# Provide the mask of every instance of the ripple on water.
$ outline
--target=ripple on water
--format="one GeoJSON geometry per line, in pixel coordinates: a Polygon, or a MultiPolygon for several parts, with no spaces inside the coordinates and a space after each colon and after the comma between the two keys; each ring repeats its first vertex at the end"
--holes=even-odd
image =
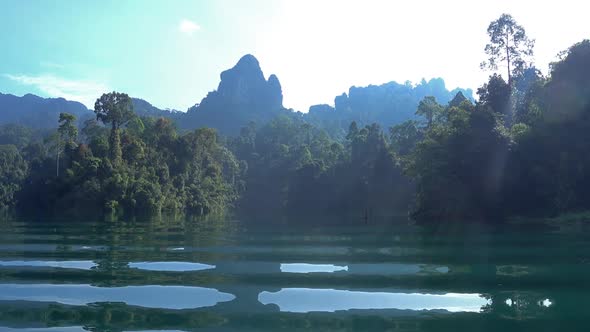
{"type": "Polygon", "coordinates": [[[0,300],[12,301],[17,300],[24,301],[55,302],[67,305],[85,305],[93,303],[110,302],[123,302],[129,305],[151,308],[174,309],[190,309],[213,306],[217,303],[231,301],[236,297],[232,294],[224,293],[211,288],[180,286],[160,286],[156,285],[115,287],[109,288],[97,287],[85,284],[75,284],[71,285],[63,284],[56,285],[50,284],[0,284],[0,300]]]}
{"type": "Polygon", "coordinates": [[[456,293],[438,294],[406,293],[372,292],[328,289],[284,288],[277,292],[270,292],[264,291],[259,294],[258,299],[264,305],[275,304],[284,312],[296,312],[300,313],[315,312],[332,312],[346,310],[370,310],[391,309],[420,311],[429,310],[444,310],[450,312],[479,312],[490,302],[478,294],[460,294],[456,293]]]}
{"type": "Polygon", "coordinates": [[[182,272],[197,271],[213,269],[215,268],[215,265],[203,264],[204,263],[185,262],[171,261],[169,262],[133,262],[129,263],[129,267],[143,270],[154,271],[161,271],[182,272]]]}
{"type": "Polygon", "coordinates": [[[183,247],[175,247],[173,248],[169,248],[166,250],[171,251],[185,251],[185,248],[183,247]]]}
{"type": "MultiPolygon", "coordinates": [[[[0,326],[0,331],[7,332],[88,332],[88,330],[81,326],[61,327],[37,328],[14,328],[4,327],[0,326]]],[[[138,332],[184,332],[179,330],[143,330],[141,331],[135,331],[138,332]]]]}
{"type": "Polygon", "coordinates": [[[0,325],[0,330],[6,332],[87,332],[89,331],[80,326],[62,327],[39,328],[17,328],[1,327],[0,325]]]}

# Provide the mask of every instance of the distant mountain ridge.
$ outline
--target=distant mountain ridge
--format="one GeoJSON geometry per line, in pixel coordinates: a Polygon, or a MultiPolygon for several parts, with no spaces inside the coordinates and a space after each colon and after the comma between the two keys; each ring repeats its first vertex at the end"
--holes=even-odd
{"type": "Polygon", "coordinates": [[[131,98],[134,110],[135,113],[140,116],[155,117],[172,117],[185,113],[177,110],[167,109],[161,109],[154,106],[146,100],[138,98],[131,98]]]}
{"type": "Polygon", "coordinates": [[[73,114],[80,119],[92,115],[83,104],[75,101],[69,101],[63,98],[44,98],[31,94],[27,94],[21,97],[10,94],[6,94],[0,93],[0,125],[11,123],[17,124],[37,129],[56,128],[59,117],[59,113],[64,112],[73,114]]]}
{"type": "MultiPolygon", "coordinates": [[[[253,122],[261,126],[279,115],[296,117],[325,130],[332,136],[340,139],[344,137],[351,122],[355,120],[359,126],[376,123],[385,128],[416,117],[415,112],[418,104],[425,96],[434,96],[440,104],[447,104],[459,92],[469,99],[473,100],[473,91],[469,89],[461,89],[447,90],[444,80],[440,78],[422,81],[416,85],[391,82],[380,85],[371,85],[364,87],[351,87],[348,92],[335,97],[334,106],[326,105],[312,105],[307,113],[295,112],[284,107],[282,88],[278,77],[273,74],[266,79],[258,61],[253,55],[248,54],[239,59],[236,65],[220,74],[220,81],[217,89],[210,92],[201,101],[186,112],[159,109],[143,99],[132,98],[135,112],[140,116],[171,118],[182,130],[190,130],[201,127],[215,128],[223,135],[237,135],[242,128],[253,122]]],[[[0,124],[15,123],[34,128],[56,128],[60,112],[72,113],[78,117],[79,123],[94,116],[93,112],[80,103],[59,98],[44,98],[28,94],[22,97],[0,93],[0,124]]]]}
{"type": "Polygon", "coordinates": [[[394,81],[380,85],[371,85],[364,87],[351,87],[348,92],[336,97],[334,101],[334,107],[325,104],[311,106],[308,113],[304,115],[307,121],[328,131],[332,136],[343,137],[352,121],[356,121],[360,125],[365,125],[377,123],[386,128],[405,121],[416,118],[415,112],[420,101],[427,96],[434,96],[440,104],[446,105],[460,92],[468,99],[473,100],[473,90],[457,88],[451,91],[447,90],[444,80],[440,78],[435,78],[428,81],[423,79],[419,84],[413,85],[409,83],[401,84],[394,81]]]}
{"type": "MultiPolygon", "coordinates": [[[[27,94],[21,97],[10,94],[6,94],[0,93],[0,125],[9,124],[17,124],[35,129],[50,129],[58,127],[59,114],[63,112],[75,115],[78,119],[79,126],[86,120],[95,117],[93,110],[86,109],[86,106],[79,102],[67,100],[63,98],[45,98],[31,94],[27,94]]],[[[173,118],[183,112],[172,110],[163,110],[156,107],[142,99],[136,98],[132,98],[134,110],[139,116],[162,117],[169,117],[173,118]]]]}

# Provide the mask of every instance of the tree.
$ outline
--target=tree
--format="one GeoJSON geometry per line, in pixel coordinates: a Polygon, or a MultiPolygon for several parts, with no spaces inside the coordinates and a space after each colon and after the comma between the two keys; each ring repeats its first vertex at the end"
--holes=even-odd
{"type": "Polygon", "coordinates": [[[27,175],[27,163],[23,159],[16,146],[12,145],[0,145],[0,209],[14,206],[16,202],[16,195],[20,189],[23,181],[27,175]]]}
{"type": "Polygon", "coordinates": [[[445,110],[448,120],[431,127],[424,135],[424,139],[418,142],[413,150],[410,161],[405,163],[406,173],[414,178],[416,185],[416,206],[414,212],[414,218],[428,221],[460,219],[479,219],[484,220],[493,219],[501,214],[500,205],[502,179],[505,156],[508,152],[509,140],[498,116],[488,107],[476,108],[467,101],[463,101],[458,107],[453,106],[445,110]]]}
{"type": "Polygon", "coordinates": [[[34,138],[34,133],[31,128],[16,124],[8,124],[0,126],[0,145],[15,145],[19,149],[21,149],[31,142],[34,138]]]}
{"type": "Polygon", "coordinates": [[[405,156],[411,153],[414,148],[416,143],[422,139],[423,135],[421,128],[419,128],[418,122],[413,120],[409,120],[405,122],[394,126],[390,128],[390,135],[391,147],[394,152],[399,156],[405,156]]]}
{"type": "Polygon", "coordinates": [[[121,125],[124,125],[134,117],[133,107],[131,99],[127,94],[115,92],[111,92],[102,95],[95,103],[95,112],[97,119],[101,121],[105,124],[111,124],[111,132],[109,140],[109,152],[111,161],[116,165],[120,163],[122,159],[122,154],[119,129],[121,125]]]}
{"type": "Polygon", "coordinates": [[[427,96],[419,103],[418,108],[415,114],[417,115],[424,116],[427,120],[427,127],[430,128],[436,116],[437,116],[443,111],[443,107],[437,102],[435,97],[431,96],[427,96]]]}
{"type": "Polygon", "coordinates": [[[478,104],[490,107],[492,111],[507,116],[509,122],[511,117],[510,106],[510,101],[511,91],[509,86],[500,75],[495,74],[489,77],[489,81],[477,90],[479,98],[478,104]]]}
{"type": "Polygon", "coordinates": [[[59,118],[59,125],[56,138],[57,139],[56,146],[56,173],[59,177],[59,169],[60,155],[62,150],[67,147],[73,150],[78,134],[78,130],[74,123],[76,119],[74,115],[67,113],[60,113],[59,118]]]}
{"type": "Polygon", "coordinates": [[[514,108],[513,123],[523,123],[529,125],[531,125],[540,120],[544,109],[545,109],[544,86],[547,80],[537,68],[532,67],[525,70],[522,74],[514,77],[514,89],[512,96],[514,108]]]}
{"type": "Polygon", "coordinates": [[[104,135],[106,137],[109,130],[103,126],[101,126],[97,120],[92,118],[85,121],[81,129],[81,133],[83,137],[83,142],[86,143],[90,142],[94,138],[104,135]]]}
{"type": "Polygon", "coordinates": [[[74,145],[78,135],[78,130],[74,123],[76,119],[76,116],[68,113],[60,113],[59,120],[59,124],[58,131],[62,139],[64,139],[66,145],[74,145]]]}
{"type": "Polygon", "coordinates": [[[350,124],[348,132],[348,133],[345,139],[352,140],[358,135],[359,131],[356,121],[354,121],[350,124]]]}
{"type": "Polygon", "coordinates": [[[496,20],[491,22],[487,30],[491,42],[487,44],[485,48],[485,53],[489,56],[488,60],[481,63],[481,69],[497,70],[499,62],[505,62],[507,67],[508,80],[508,84],[512,86],[512,76],[513,72],[520,72],[526,68],[527,64],[526,59],[533,55],[533,51],[535,40],[528,38],[523,27],[517,23],[511,15],[507,14],[503,14],[496,20]]]}
{"type": "Polygon", "coordinates": [[[582,117],[587,116],[590,112],[590,40],[586,40],[577,43],[564,52],[562,61],[551,64],[550,80],[547,84],[547,112],[545,116],[547,120],[562,121],[567,119],[578,120],[582,117]]]}

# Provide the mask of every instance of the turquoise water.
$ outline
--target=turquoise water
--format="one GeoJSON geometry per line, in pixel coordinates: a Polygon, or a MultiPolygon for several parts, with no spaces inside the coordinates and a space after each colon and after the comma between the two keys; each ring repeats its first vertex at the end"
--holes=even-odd
{"type": "Polygon", "coordinates": [[[197,222],[164,220],[147,222],[64,222],[60,223],[0,221],[0,331],[298,331],[317,330],[334,331],[524,331],[585,330],[590,311],[590,237],[586,229],[564,230],[548,227],[500,227],[453,225],[425,228],[398,223],[393,224],[331,223],[310,220],[265,222],[213,221],[197,222]]]}

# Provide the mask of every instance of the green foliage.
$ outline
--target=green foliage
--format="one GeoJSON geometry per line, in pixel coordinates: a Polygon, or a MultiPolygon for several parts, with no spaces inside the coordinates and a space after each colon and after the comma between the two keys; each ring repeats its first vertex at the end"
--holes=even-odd
{"type": "Polygon", "coordinates": [[[367,213],[388,215],[395,214],[405,214],[411,198],[412,187],[407,179],[402,175],[401,170],[380,127],[376,124],[359,129],[354,121],[351,125],[345,145],[331,140],[326,133],[300,120],[284,117],[275,120],[259,129],[253,125],[243,128],[240,136],[231,142],[232,149],[237,157],[246,165],[244,177],[243,190],[239,204],[241,211],[259,214],[271,212],[287,212],[291,214],[321,214],[356,215],[360,217],[367,213]]]}
{"type": "MultiPolygon", "coordinates": [[[[508,173],[505,194],[509,213],[535,216],[550,215],[586,210],[590,208],[588,200],[590,181],[590,160],[587,153],[590,149],[590,144],[587,136],[590,131],[590,58],[590,41],[584,41],[571,47],[560,61],[553,64],[550,77],[545,83],[543,79],[528,91],[526,106],[521,113],[528,126],[526,134],[519,136],[508,161],[507,169],[508,173]]],[[[516,133],[522,131],[521,125],[515,125],[512,131],[516,133]]]]}
{"type": "Polygon", "coordinates": [[[76,141],[78,134],[78,130],[74,123],[76,119],[74,115],[67,113],[60,113],[59,118],[59,125],[56,133],[52,138],[56,152],[56,160],[57,164],[56,171],[57,176],[59,176],[60,162],[60,156],[64,149],[65,149],[67,153],[71,153],[72,150],[76,148],[76,141]]]}
{"type": "Polygon", "coordinates": [[[489,81],[476,91],[479,97],[479,104],[483,106],[488,107],[494,112],[509,117],[512,115],[510,106],[511,89],[508,83],[507,84],[500,75],[495,74],[489,77],[489,81]]]}
{"type": "MultiPolygon", "coordinates": [[[[590,210],[590,139],[590,40],[575,44],[552,67],[551,75],[545,77],[534,67],[521,64],[531,45],[524,32],[508,15],[490,25],[491,46],[487,49],[493,61],[505,61],[518,65],[507,81],[495,73],[478,91],[479,99],[475,105],[460,92],[438,104],[437,95],[425,93],[441,90],[437,82],[424,82],[415,87],[388,86],[401,94],[405,91],[415,93],[394,101],[412,110],[418,118],[395,124],[386,135],[376,120],[371,103],[381,88],[351,89],[351,95],[337,98],[335,109],[325,105],[314,109],[320,113],[304,117],[280,111],[272,118],[268,106],[258,125],[252,122],[242,128],[238,137],[220,138],[214,129],[205,128],[179,133],[171,119],[134,116],[128,95],[113,92],[98,99],[94,108],[98,119],[85,121],[79,138],[74,115],[61,113],[57,129],[42,140],[30,130],[14,125],[0,126],[0,207],[45,215],[103,215],[115,219],[121,215],[151,216],[166,212],[182,212],[200,216],[222,212],[235,205],[239,211],[255,214],[274,212],[294,214],[339,214],[356,215],[367,220],[369,215],[403,215],[409,212],[418,220],[435,221],[452,219],[471,220],[498,220],[511,215],[553,215],[590,210]],[[349,110],[336,122],[319,128],[309,122],[325,124],[322,112],[336,112],[340,109],[349,110]],[[414,102],[416,89],[421,90],[422,100],[414,102]],[[339,134],[330,136],[326,131],[335,128],[339,134]],[[502,34],[518,39],[508,42],[502,34]],[[320,122],[305,121],[317,116],[320,122]]],[[[227,96],[217,93],[207,101],[211,110],[229,107],[227,96]]],[[[259,102],[254,96],[242,96],[234,87],[228,88],[235,100],[246,98],[252,106],[259,102]]],[[[257,81],[264,86],[277,84],[258,77],[257,81]]]]}
{"type": "Polygon", "coordinates": [[[59,123],[58,132],[62,139],[65,141],[67,145],[74,145],[78,135],[78,130],[74,123],[76,119],[74,115],[67,113],[60,113],[59,119],[59,123]]]}
{"type": "Polygon", "coordinates": [[[547,113],[545,116],[546,120],[554,122],[571,121],[585,117],[590,101],[590,70],[588,66],[590,63],[590,40],[585,40],[574,45],[565,52],[563,60],[552,64],[552,70],[550,76],[550,80],[547,84],[546,91],[546,101],[547,113]]]}
{"type": "Polygon", "coordinates": [[[121,145],[120,130],[117,128],[113,128],[109,136],[109,157],[113,165],[120,165],[122,162],[122,150],[121,145]]]}
{"type": "Polygon", "coordinates": [[[8,124],[0,126],[0,145],[13,145],[20,149],[21,149],[30,143],[34,140],[34,134],[32,129],[24,126],[13,124],[8,124]]]}
{"type": "Polygon", "coordinates": [[[530,126],[526,124],[522,123],[515,123],[510,129],[510,135],[515,141],[519,141],[528,134],[529,134],[530,130],[530,126]]]}
{"type": "Polygon", "coordinates": [[[0,209],[8,208],[16,204],[16,193],[19,191],[27,173],[27,165],[15,145],[0,145],[0,179],[3,179],[0,183],[0,209]]]}
{"type": "Polygon", "coordinates": [[[443,109],[441,105],[437,103],[436,98],[432,96],[427,96],[419,103],[417,108],[416,115],[425,117],[427,121],[427,125],[430,129],[434,120],[441,114],[443,109]]]}
{"type": "MultiPolygon", "coordinates": [[[[497,75],[491,76],[488,83],[478,90],[479,100],[476,106],[461,102],[459,106],[454,102],[447,107],[438,120],[424,129],[423,136],[404,162],[406,173],[415,179],[417,187],[415,217],[426,220],[457,219],[472,219],[497,220],[507,215],[541,216],[588,210],[590,206],[586,197],[590,196],[590,160],[587,152],[590,148],[587,137],[590,129],[590,42],[584,41],[573,46],[563,56],[562,60],[553,64],[550,78],[545,78],[533,67],[516,74],[511,85],[497,75]]],[[[409,124],[391,129],[393,145],[410,146],[404,143],[415,132],[409,124]]]]}
{"type": "Polygon", "coordinates": [[[111,92],[102,95],[95,103],[95,107],[94,111],[98,120],[99,120],[106,124],[110,123],[114,128],[118,128],[122,125],[127,123],[134,116],[131,98],[127,94],[115,92],[111,92]]]}
{"type": "Polygon", "coordinates": [[[411,162],[407,164],[406,172],[415,178],[417,187],[416,208],[414,214],[418,219],[435,220],[477,218],[486,218],[497,215],[500,196],[502,164],[508,150],[508,141],[498,117],[488,108],[480,107],[476,109],[469,102],[464,102],[458,107],[450,106],[445,109],[442,118],[446,119],[426,128],[423,140],[417,143],[413,153],[411,162]]]}
{"type": "MultiPolygon", "coordinates": [[[[211,129],[200,129],[180,136],[169,119],[132,119],[132,125],[124,128],[117,125],[111,128],[110,134],[93,121],[87,121],[82,131],[87,144],[77,141],[77,129],[73,124],[75,117],[65,113],[60,116],[59,128],[45,144],[55,153],[45,154],[43,149],[34,149],[35,145],[30,144],[22,150],[27,157],[25,161],[14,146],[2,146],[2,161],[6,164],[1,175],[6,184],[2,188],[2,205],[16,208],[21,213],[37,213],[50,216],[85,215],[92,216],[103,215],[113,219],[122,214],[141,216],[157,215],[163,211],[189,213],[199,215],[222,212],[236,200],[235,186],[240,180],[239,164],[228,150],[217,142],[217,133],[211,129]],[[56,176],[54,170],[56,162],[65,169],[56,176]],[[113,158],[113,145],[117,145],[115,158],[113,158]]],[[[100,118],[106,121],[112,108],[104,107],[106,114],[100,118]]],[[[123,122],[120,118],[110,121],[123,122]]]]}
{"type": "Polygon", "coordinates": [[[513,121],[516,123],[524,123],[528,125],[533,125],[542,120],[543,112],[546,107],[545,92],[544,87],[547,80],[535,67],[526,70],[520,75],[516,76],[514,80],[515,84],[512,92],[514,113],[513,116],[513,121]]]}
{"type": "Polygon", "coordinates": [[[130,121],[135,115],[133,111],[133,105],[131,99],[127,94],[115,92],[104,94],[95,102],[95,112],[97,119],[101,121],[105,124],[111,124],[111,130],[109,138],[109,156],[113,164],[117,166],[121,164],[122,160],[122,154],[120,134],[120,127],[130,121]]]}
{"type": "Polygon", "coordinates": [[[409,155],[413,150],[417,142],[423,138],[423,128],[420,127],[418,122],[413,120],[409,120],[401,124],[394,126],[390,128],[390,134],[391,148],[397,155],[401,157],[409,155]]]}

